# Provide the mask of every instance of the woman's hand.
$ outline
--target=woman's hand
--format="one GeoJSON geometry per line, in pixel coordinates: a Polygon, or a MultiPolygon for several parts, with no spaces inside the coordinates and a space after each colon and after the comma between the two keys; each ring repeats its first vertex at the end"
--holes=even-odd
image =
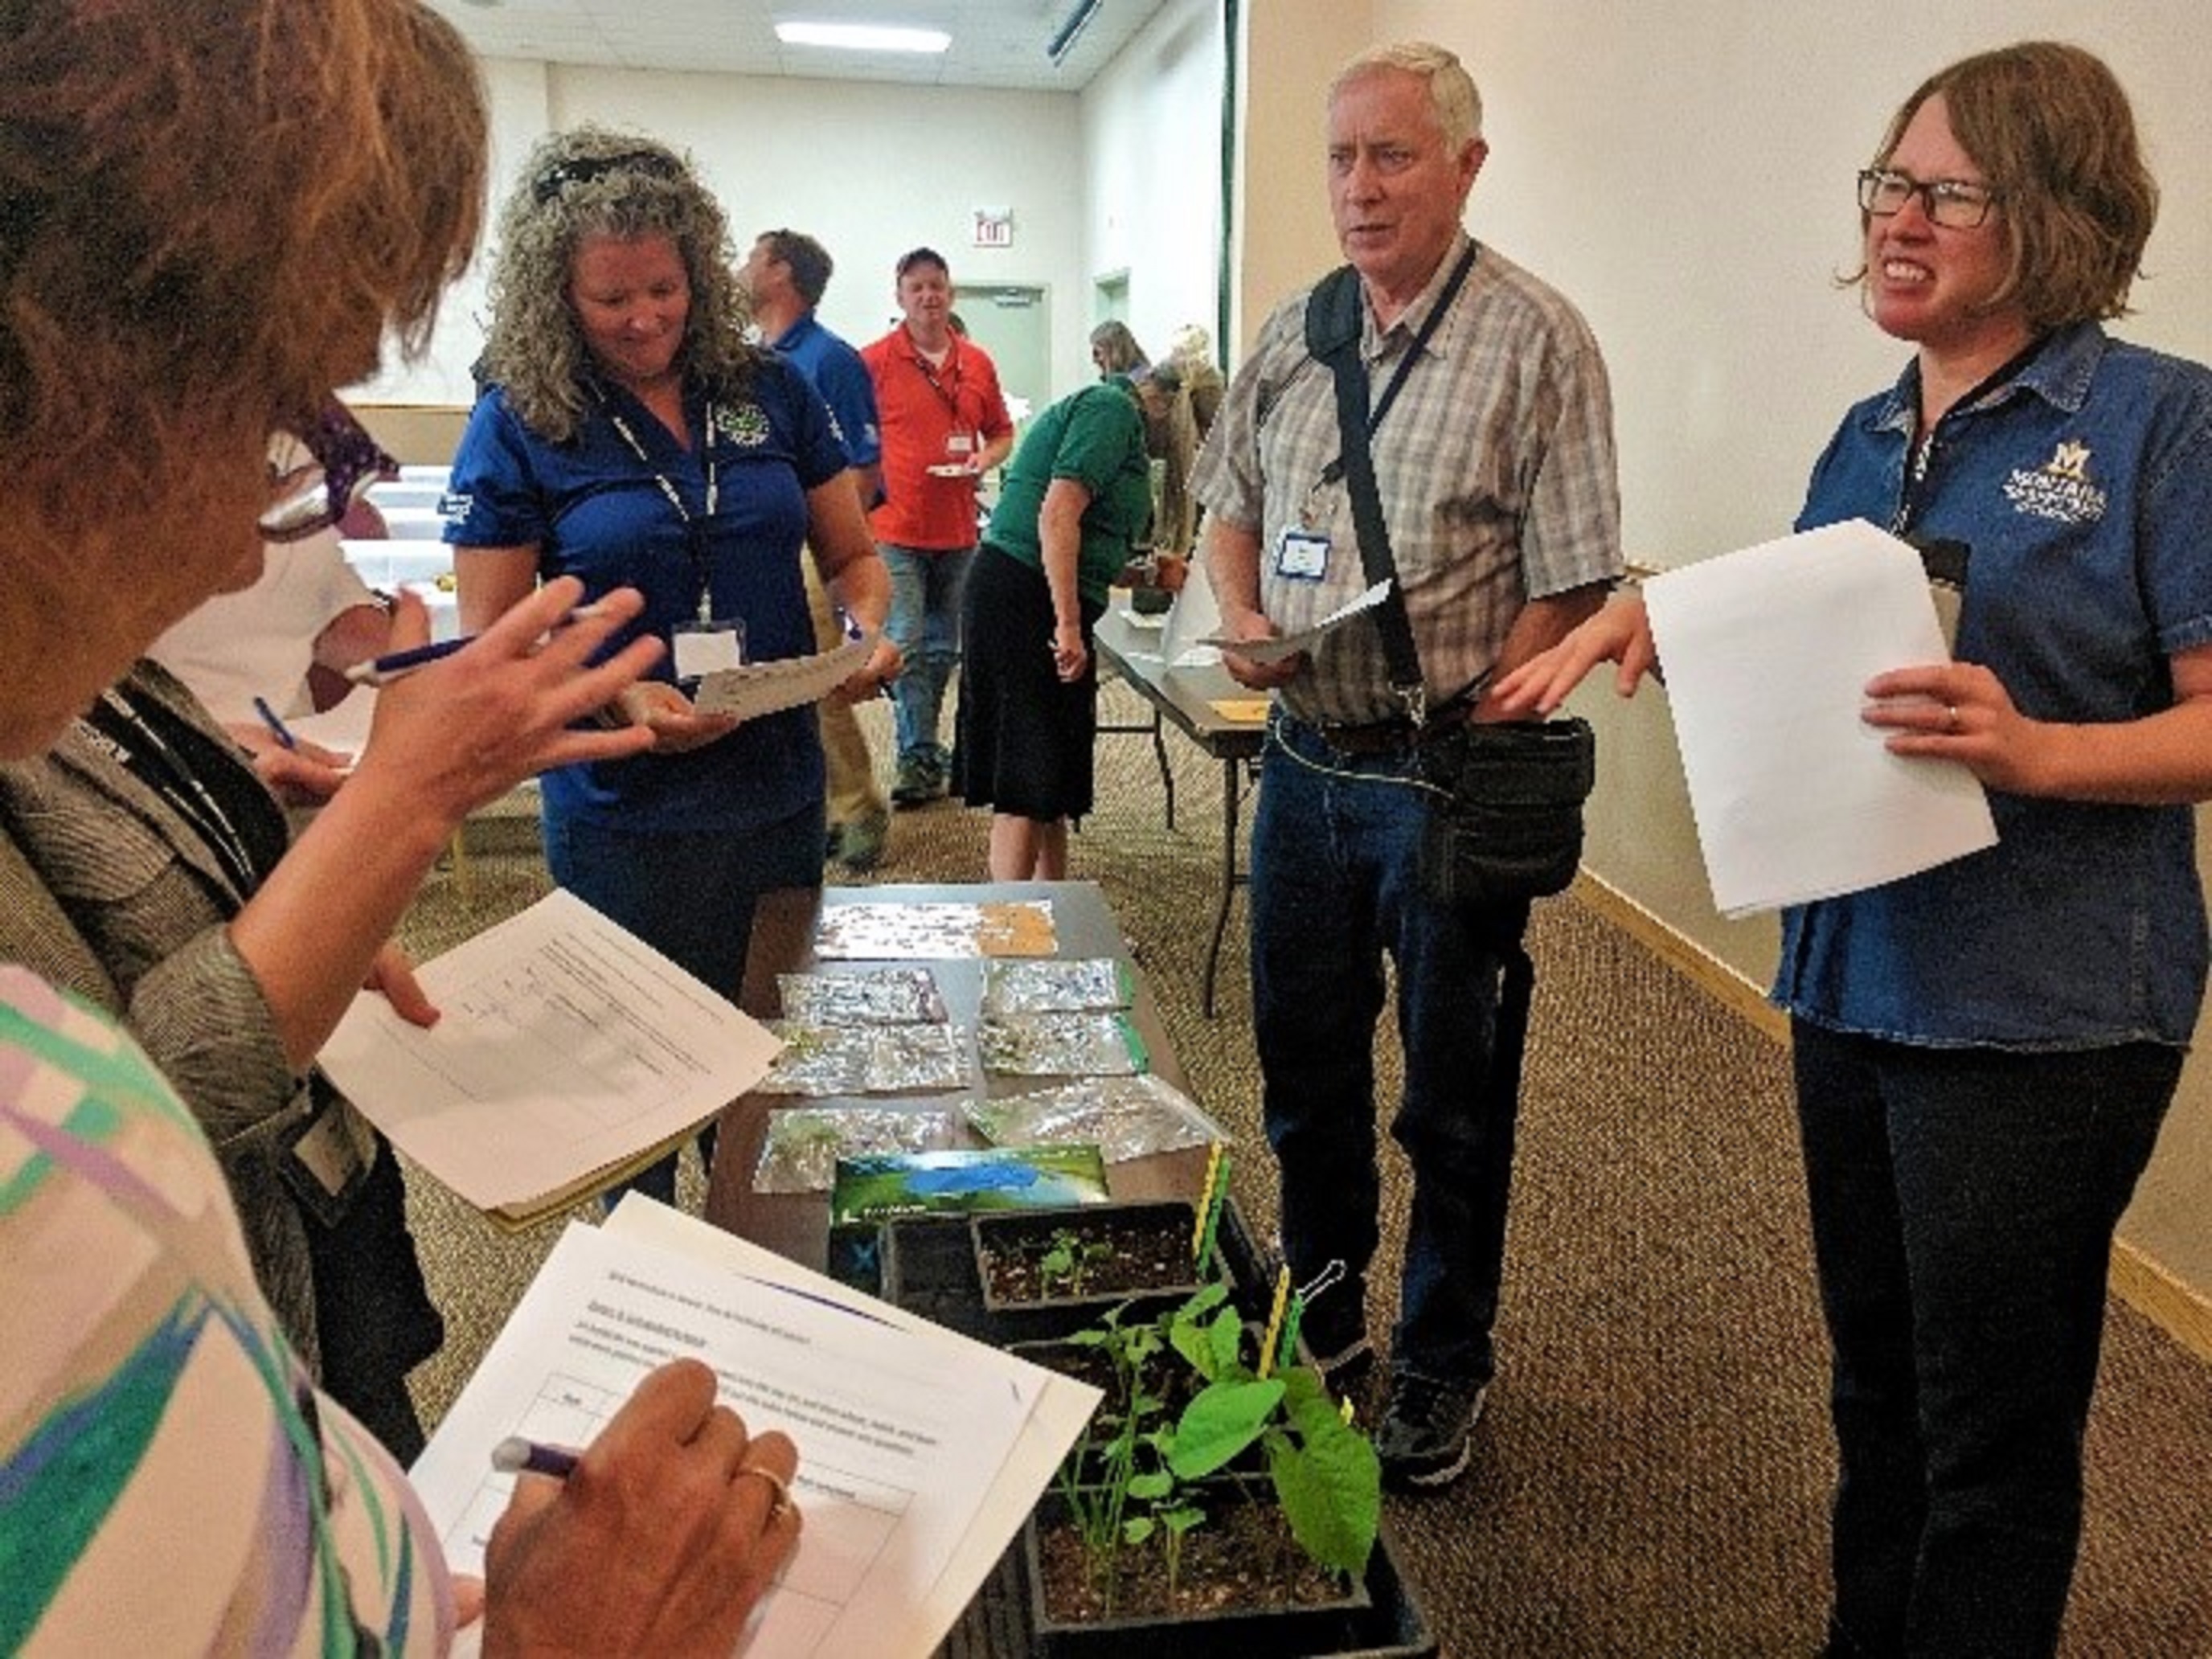
{"type": "Polygon", "coordinates": [[[899,647],[884,635],[878,634],[875,645],[862,668],[840,684],[832,696],[850,706],[863,703],[885,689],[903,672],[903,658],[899,647]]]}
{"type": "Polygon", "coordinates": [[[700,748],[726,735],[741,723],[735,715],[701,714],[678,688],[664,681],[641,680],[623,690],[612,705],[629,726],[650,732],[653,735],[653,750],[659,753],[677,753],[700,748]]]}
{"type": "MultiPolygon", "coordinates": [[[[580,613],[581,583],[560,578],[523,598],[457,653],[393,681],[380,694],[369,742],[347,793],[396,786],[449,830],[471,811],[550,767],[635,754],[652,744],[653,732],[579,725],[614,700],[662,653],[662,643],[653,637],[635,640],[600,664],[590,660],[610,635],[642,610],[642,599],[634,590],[617,589],[580,613]]],[[[393,621],[392,647],[399,651],[428,642],[428,617],[418,598],[403,591],[393,621]]]]}
{"type": "Polygon", "coordinates": [[[396,942],[387,942],[376,952],[364,981],[364,988],[382,994],[398,1015],[410,1024],[427,1029],[435,1024],[441,1017],[440,1010],[430,1001],[416,976],[411,959],[396,942]]]}
{"type": "Polygon", "coordinates": [[[1062,623],[1057,625],[1050,647],[1058,678],[1064,684],[1073,684],[1084,677],[1089,660],[1089,652],[1083,637],[1079,623],[1062,623]]]}
{"type": "Polygon", "coordinates": [[[1632,696],[1644,675],[1658,672],[1656,647],[1642,598],[1632,597],[1606,605],[1554,646],[1530,658],[1490,687],[1484,706],[1504,716],[1552,714],[1601,661],[1618,664],[1613,689],[1622,697],[1632,696]]]}
{"type": "Polygon", "coordinates": [[[1955,662],[1894,670],[1875,677],[1864,689],[1870,701],[1861,714],[1866,723],[1890,732],[1885,745],[1892,753],[1954,761],[1967,768],[1983,784],[2019,793],[2047,793],[2040,775],[2041,735],[2049,729],[2021,715],[1996,674],[1979,664],[1955,662]]]}
{"type": "Polygon", "coordinates": [[[302,739],[288,750],[269,738],[264,745],[247,743],[253,771],[280,804],[289,808],[316,805],[332,796],[350,774],[353,757],[302,739]]]}
{"type": "Polygon", "coordinates": [[[483,1651],[487,1656],[551,1651],[581,1654],[726,1654],[732,1651],[755,1606],[799,1540],[802,1520],[786,1496],[798,1464],[795,1447],[778,1431],[751,1437],[741,1419],[715,1402],[715,1375],[704,1364],[685,1358],[651,1371],[588,1448],[565,1482],[532,1474],[518,1476],[508,1507],[493,1528],[485,1553],[486,1610],[483,1651]]]}

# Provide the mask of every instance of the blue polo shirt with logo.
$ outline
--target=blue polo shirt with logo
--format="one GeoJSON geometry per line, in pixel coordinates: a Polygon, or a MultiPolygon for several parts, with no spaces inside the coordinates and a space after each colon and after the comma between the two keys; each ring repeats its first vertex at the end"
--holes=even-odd
{"type": "MultiPolygon", "coordinates": [[[[697,438],[688,450],[636,399],[613,384],[598,386],[574,439],[552,443],[526,426],[497,386],[478,400],[455,455],[443,536],[464,562],[470,549],[538,545],[542,580],[568,574],[583,580],[587,601],[620,585],[637,587],[647,603],[641,617],[610,642],[610,652],[641,632],[669,641],[675,628],[697,620],[702,586],[714,617],[741,619],[746,661],[767,661],[809,654],[816,648],[799,562],[808,521],[806,492],[845,471],[846,453],[823,398],[788,361],[761,353],[745,385],[711,398],[696,385],[685,389],[686,425],[697,438]],[[623,434],[617,417],[636,440],[643,459],[623,434]]],[[[782,821],[822,792],[823,770],[816,712],[811,706],[761,717],[695,750],[562,767],[544,776],[548,811],[635,830],[735,830],[782,821]]],[[[672,657],[665,654],[649,674],[672,679],[672,657]]]]}
{"type": "MultiPolygon", "coordinates": [[[[2212,370],[2111,338],[2094,323],[2062,330],[2004,383],[1948,413],[1934,433],[1923,476],[1908,488],[1907,465],[1918,404],[1917,368],[1849,412],[1814,470],[1799,531],[1858,517],[1902,532],[1962,541],[1970,550],[1955,656],[1990,667],[2027,718],[2081,724],[2134,720],[2172,706],[2169,656],[2212,641],[2212,370]]],[[[2208,934],[2191,807],[2109,805],[1991,792],[1998,845],[1907,879],[1786,912],[1774,1000],[1815,1024],[1912,1043],[2030,1049],[2089,1048],[2140,1040],[2185,1046],[2204,998],[2208,934]]]]}

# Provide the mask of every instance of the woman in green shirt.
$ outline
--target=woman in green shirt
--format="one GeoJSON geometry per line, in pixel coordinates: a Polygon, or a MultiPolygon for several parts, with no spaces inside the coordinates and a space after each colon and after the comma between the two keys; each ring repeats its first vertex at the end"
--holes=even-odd
{"type": "Polygon", "coordinates": [[[1053,880],[1066,877],[1067,824],[1092,807],[1097,691],[1092,629],[1150,515],[1151,496],[1144,426],[1130,383],[1117,376],[1085,387],[1053,404],[1035,420],[1006,471],[999,501],[966,586],[963,632],[965,646],[953,784],[967,804],[994,808],[988,871],[992,880],[1053,880]]]}

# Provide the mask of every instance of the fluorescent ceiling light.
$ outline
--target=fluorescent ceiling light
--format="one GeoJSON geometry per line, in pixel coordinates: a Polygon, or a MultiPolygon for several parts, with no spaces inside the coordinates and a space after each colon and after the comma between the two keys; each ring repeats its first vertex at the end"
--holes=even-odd
{"type": "Polygon", "coordinates": [[[950,47],[951,35],[938,30],[872,25],[793,21],[778,21],[775,27],[776,35],[784,44],[848,50],[921,53],[942,53],[950,47]]]}

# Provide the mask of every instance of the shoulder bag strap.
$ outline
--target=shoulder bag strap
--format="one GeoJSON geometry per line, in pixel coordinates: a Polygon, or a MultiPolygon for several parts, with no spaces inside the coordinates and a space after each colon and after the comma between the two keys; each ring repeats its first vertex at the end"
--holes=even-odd
{"type": "Polygon", "coordinates": [[[1478,248],[1470,244],[1399,363],[1379,403],[1370,411],[1367,376],[1360,350],[1362,334],[1361,298],[1357,271],[1346,264],[1317,283],[1309,299],[1304,326],[1308,352],[1331,369],[1334,378],[1341,448],[1336,467],[1346,486],[1364,575],[1370,586],[1389,579],[1390,590],[1375,612],[1393,690],[1416,727],[1426,723],[1425,689],[1373,470],[1370,437],[1394,402],[1408,373],[1449,308],[1475,260],[1478,248]]]}

